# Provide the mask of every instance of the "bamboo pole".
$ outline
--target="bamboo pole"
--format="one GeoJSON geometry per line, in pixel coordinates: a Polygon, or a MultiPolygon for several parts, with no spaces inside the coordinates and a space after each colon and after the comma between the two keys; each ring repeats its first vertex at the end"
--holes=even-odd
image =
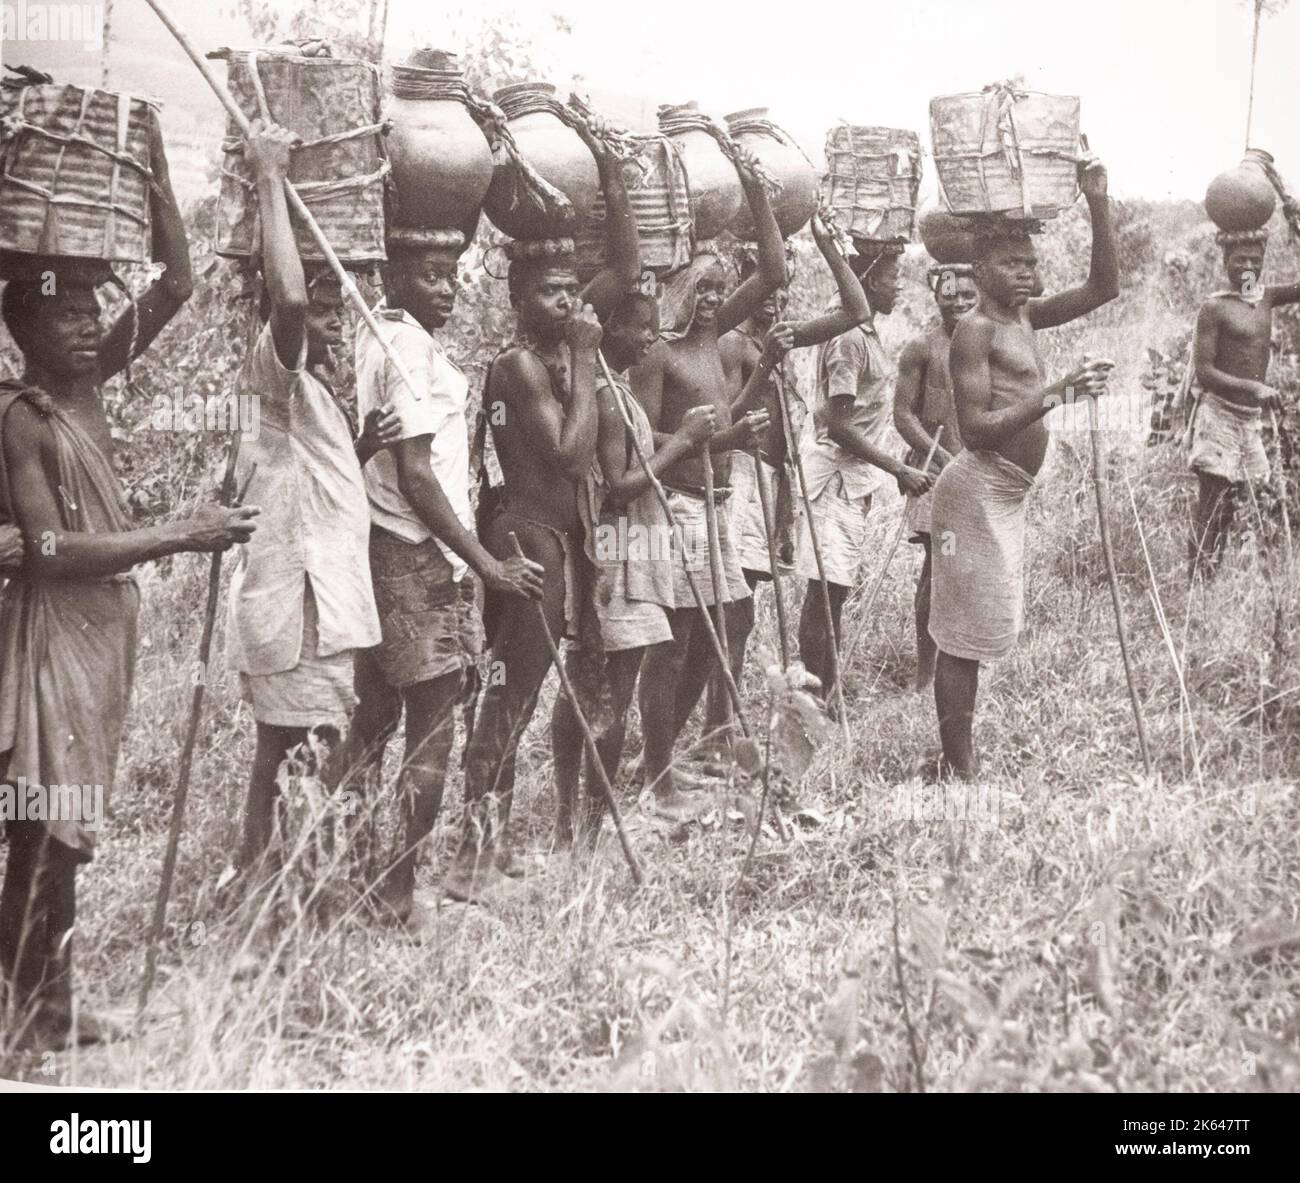
{"type": "Polygon", "coordinates": [[[1106,566],[1116,624],[1120,650],[1137,731],[1139,745],[1145,771],[1149,776],[1153,770],[1141,703],[1137,691],[1129,652],[1126,627],[1108,524],[1107,505],[1100,433],[1097,417],[1095,397],[1088,397],[1090,435],[1093,459],[1093,481],[1098,513],[1099,530],[1106,566]]]}
{"type": "MultiPolygon", "coordinates": [[[[291,183],[286,179],[284,183],[287,201],[291,210],[303,223],[331,270],[339,280],[343,295],[352,305],[368,330],[372,333],[389,363],[416,399],[423,397],[399,355],[380,332],[376,321],[347,270],[343,266],[316,220],[291,183]]],[[[146,1],[191,59],[245,138],[250,134],[252,124],[212,68],[167,10],[161,0],[146,1]]]]}
{"type": "MultiPolygon", "coordinates": [[[[869,612],[879,592],[890,564],[900,542],[906,526],[907,518],[905,505],[903,516],[898,525],[884,563],[881,568],[874,585],[861,610],[859,626],[850,644],[844,648],[844,662],[849,660],[862,636],[869,621],[869,612]]],[[[940,425],[936,431],[926,458],[923,470],[927,473],[938,448],[944,425],[940,425]]]]}
{"type": "Polygon", "coordinates": [[[778,560],[775,536],[775,517],[771,503],[771,496],[765,480],[760,448],[755,447],[751,454],[755,467],[755,476],[764,524],[775,602],[782,669],[788,669],[790,662],[786,609],[778,569],[778,560]]]}
{"type": "Polygon", "coordinates": [[[783,381],[778,381],[776,390],[786,442],[786,450],[793,460],[807,527],[818,575],[828,640],[831,649],[834,689],[843,737],[847,745],[851,740],[843,691],[842,666],[820,545],[817,535],[799,447],[793,433],[783,381]]]}
{"type": "Polygon", "coordinates": [[[1287,567],[1287,579],[1291,579],[1294,573],[1294,553],[1288,501],[1288,487],[1284,453],[1282,446],[1279,421],[1276,412],[1270,409],[1270,414],[1276,460],[1274,469],[1275,473],[1276,495],[1279,500],[1282,516],[1285,540],[1287,567]]]}
{"type": "MultiPolygon", "coordinates": [[[[532,600],[544,636],[558,675],[563,692],[568,699],[583,735],[586,752],[599,782],[634,883],[640,887],[643,882],[643,874],[627,837],[618,805],[593,734],[583,714],[578,696],[565,667],[560,651],[547,622],[545,608],[539,600],[532,600]]],[[[515,533],[511,530],[509,537],[516,556],[527,559],[515,533]]]]}
{"type": "MultiPolygon", "coordinates": [[[[598,350],[597,359],[606,384],[610,387],[636,457],[647,477],[675,537],[680,537],[678,524],[662,484],[649,466],[648,459],[637,437],[631,416],[623,402],[623,392],[614,379],[602,354],[598,350]]],[[[737,684],[724,657],[722,644],[684,553],[680,554],[686,579],[697,608],[701,614],[710,642],[721,665],[724,680],[735,714],[744,734],[750,735],[737,684]]]]}
{"type": "MultiPolygon", "coordinates": [[[[715,482],[710,450],[707,441],[701,452],[701,461],[704,479],[705,499],[706,534],[716,630],[720,641],[720,659],[730,670],[730,655],[724,599],[725,575],[720,547],[720,540],[715,499],[715,482]]],[[[725,702],[725,713],[729,717],[731,713],[729,697],[725,702]]]]}

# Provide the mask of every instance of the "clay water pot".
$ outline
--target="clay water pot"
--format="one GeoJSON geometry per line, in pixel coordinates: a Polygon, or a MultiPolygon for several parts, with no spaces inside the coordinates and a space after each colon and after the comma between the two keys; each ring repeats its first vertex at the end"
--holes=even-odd
{"type": "MultiPolygon", "coordinates": [[[[781,186],[780,192],[771,199],[772,209],[783,238],[796,233],[808,223],[818,208],[819,181],[816,171],[792,138],[768,119],[768,109],[759,107],[736,112],[725,117],[729,132],[735,141],[752,153],[781,186]]],[[[753,241],[757,234],[747,204],[743,203],[730,228],[735,235],[744,240],[753,241]]]]}
{"type": "Polygon", "coordinates": [[[1247,232],[1257,230],[1266,224],[1276,208],[1277,194],[1264,168],[1273,161],[1271,155],[1260,149],[1248,149],[1245,157],[1237,167],[1220,174],[1212,180],[1207,190],[1204,202],[1207,213],[1219,228],[1224,231],[1247,232]]]}
{"type": "Polygon", "coordinates": [[[744,203],[744,194],[736,169],[710,134],[697,125],[702,119],[697,102],[660,107],[659,118],[661,130],[676,142],[685,165],[691,200],[696,241],[715,239],[736,220],[744,203]]]}
{"type": "Polygon", "coordinates": [[[949,265],[972,264],[975,260],[976,245],[974,234],[964,220],[939,207],[933,207],[921,215],[918,225],[919,235],[927,251],[936,263],[949,265]]]}

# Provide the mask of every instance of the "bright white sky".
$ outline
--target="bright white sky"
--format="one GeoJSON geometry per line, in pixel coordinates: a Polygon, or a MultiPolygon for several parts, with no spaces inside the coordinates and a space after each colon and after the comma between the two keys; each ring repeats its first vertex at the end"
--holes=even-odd
{"type": "MultiPolygon", "coordinates": [[[[602,102],[607,91],[639,96],[641,110],[652,114],[656,103],[696,99],[714,115],[764,104],[816,160],[828,128],[839,120],[913,128],[928,143],[928,99],[1022,73],[1033,89],[1082,96],[1083,129],[1108,166],[1117,196],[1202,198],[1208,180],[1240,159],[1245,137],[1252,7],[1247,0],[862,0],[852,3],[757,0],[513,0],[391,0],[385,53],[398,61],[416,44],[455,49],[485,21],[510,24],[535,45],[539,57],[556,63],[559,84],[579,74],[602,102]],[[559,33],[551,14],[561,13],[573,31],[559,33]]],[[[207,183],[203,167],[223,125],[218,106],[143,0],[113,0],[110,86],[165,99],[164,125],[174,140],[183,184],[196,190],[207,183]],[[184,154],[179,145],[204,146],[184,154]]],[[[1280,14],[1265,18],[1260,48],[1254,143],[1275,153],[1283,175],[1300,187],[1300,0],[1292,0],[1280,14]]],[[[169,6],[203,48],[249,42],[232,0],[169,0],[169,6]]],[[[70,45],[6,44],[4,58],[49,68],[65,81],[99,83],[100,55],[70,45]]],[[[284,11],[297,4],[311,11],[312,0],[258,0],[284,11]]],[[[354,0],[360,26],[371,0],[354,0]]]]}
{"type": "MultiPolygon", "coordinates": [[[[475,11],[514,13],[566,70],[583,76],[591,87],[640,93],[658,102],[694,98],[715,114],[761,104],[811,151],[837,119],[913,128],[928,142],[928,98],[979,88],[989,82],[1021,73],[1033,89],[1082,96],[1083,130],[1108,164],[1117,196],[1201,197],[1210,177],[1239,160],[1245,137],[1252,9],[1245,0],[1086,0],[859,0],[855,3],[689,0],[565,0],[538,7],[563,13],[573,33],[558,36],[533,6],[478,0],[475,11]]],[[[1300,185],[1300,4],[1299,0],[1263,22],[1258,70],[1254,143],[1273,151],[1284,174],[1300,185]]],[[[388,53],[419,39],[452,48],[458,17],[441,17],[423,0],[390,0],[388,53]]]]}

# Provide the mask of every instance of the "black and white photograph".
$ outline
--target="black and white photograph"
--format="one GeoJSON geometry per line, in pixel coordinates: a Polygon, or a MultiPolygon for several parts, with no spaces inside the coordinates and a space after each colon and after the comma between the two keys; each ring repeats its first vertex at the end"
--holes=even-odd
{"type": "Polygon", "coordinates": [[[178,1120],[144,1120],[148,1097],[241,1104],[329,1127],[333,1094],[876,1094],[869,1115],[946,1147],[937,1123],[993,1115],[1103,1167],[1126,1157],[1245,1158],[1285,1132],[1269,1095],[1300,1092],[1300,9],[1292,0],[868,0],[855,4],[449,0],[2,0],[0,16],[0,1092],[50,1114],[20,1127],[35,1155],[173,1166],[185,1156],[178,1120]]]}

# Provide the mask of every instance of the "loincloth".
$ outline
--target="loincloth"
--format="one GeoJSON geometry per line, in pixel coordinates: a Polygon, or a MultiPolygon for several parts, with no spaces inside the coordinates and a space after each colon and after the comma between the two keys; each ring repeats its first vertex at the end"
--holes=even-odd
{"type": "MultiPolygon", "coordinates": [[[[674,581],[673,589],[674,605],[678,609],[696,606],[686,573],[689,569],[706,607],[715,604],[710,558],[705,498],[668,487],[666,492],[675,528],[673,537],[676,559],[673,565],[674,581]]],[[[751,593],[744,577],[738,548],[732,531],[730,515],[724,502],[716,513],[721,570],[720,575],[723,603],[735,602],[749,597],[751,593]]]]}
{"type": "Polygon", "coordinates": [[[1237,406],[1209,391],[1203,391],[1196,408],[1191,428],[1190,469],[1235,483],[1264,481],[1269,475],[1271,468],[1262,440],[1262,414],[1258,408],[1237,406]]]}
{"type": "Polygon", "coordinates": [[[1005,656],[1014,646],[1023,624],[1023,576],[1027,496],[1035,481],[1026,471],[996,453],[966,449],[945,467],[934,486],[931,512],[932,584],[929,632],[940,650],[956,657],[983,662],[1005,656]]]}

